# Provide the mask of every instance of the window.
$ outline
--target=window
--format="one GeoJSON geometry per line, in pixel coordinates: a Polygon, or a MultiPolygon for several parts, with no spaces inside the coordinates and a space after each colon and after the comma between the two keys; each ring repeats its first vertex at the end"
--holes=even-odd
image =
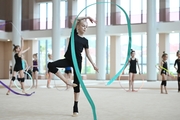
{"type": "MultiPolygon", "coordinates": [[[[143,38],[142,43],[143,41],[142,46],[143,44],[142,49],[142,54],[143,68],[142,66],[143,70],[142,73],[146,74],[147,72],[147,34],[146,33],[142,35],[142,40],[143,38]]],[[[156,56],[159,56],[159,34],[156,34],[156,56]]],[[[159,58],[159,57],[156,57],[156,61],[158,64],[159,58]]],[[[157,68],[157,72],[160,72],[158,70],[157,68]]]]}
{"type": "Polygon", "coordinates": [[[48,29],[52,29],[52,2],[48,3],[47,4],[47,27],[48,29]]]}
{"type": "Polygon", "coordinates": [[[61,1],[60,6],[60,26],[61,28],[65,28],[66,12],[67,10],[66,9],[66,3],[67,5],[66,1],[61,1]]]}
{"type": "Polygon", "coordinates": [[[141,0],[131,0],[131,23],[141,23],[141,4],[142,4],[141,0]]]}
{"type": "MultiPolygon", "coordinates": [[[[95,62],[96,60],[96,36],[92,36],[90,37],[85,37],[88,39],[89,43],[89,50],[93,61],[95,62]]],[[[89,59],[84,58],[86,59],[83,60],[87,59],[86,60],[85,66],[83,67],[87,67],[83,69],[85,69],[85,73],[90,74],[94,74],[96,72],[91,64],[88,60],[89,59]]],[[[84,52],[83,54],[85,54],[84,52]]]]}
{"type": "MultiPolygon", "coordinates": [[[[91,16],[92,18],[96,19],[96,5],[96,4],[89,7],[86,9],[87,13],[87,16],[91,16]]],[[[96,3],[96,0],[87,0],[87,6],[91,4],[96,3]]],[[[92,23],[88,21],[88,26],[94,26],[97,24],[92,23]]]]}
{"type": "Polygon", "coordinates": [[[40,3],[40,30],[45,29],[46,29],[46,8],[47,10],[46,6],[47,7],[46,4],[47,3],[40,3]]]}
{"type": "Polygon", "coordinates": [[[46,70],[46,55],[47,57],[46,52],[47,49],[46,44],[46,40],[39,40],[39,55],[38,53],[39,57],[38,55],[39,59],[39,63],[38,61],[39,65],[39,73],[41,74],[45,74],[46,70]]]}
{"type": "MultiPolygon", "coordinates": [[[[142,0],[143,8],[143,23],[146,23],[147,21],[147,0],[142,0]]],[[[156,0],[156,21],[159,22],[159,0],[156,0]]]]}
{"type": "Polygon", "coordinates": [[[176,74],[176,70],[174,68],[174,63],[177,58],[176,53],[179,49],[180,46],[179,45],[180,42],[179,33],[170,33],[169,36],[170,51],[169,55],[168,59],[169,57],[170,65],[169,70],[174,73],[176,74]]]}
{"type": "Polygon", "coordinates": [[[180,5],[179,0],[169,0],[170,8],[170,21],[179,21],[179,9],[180,5]]]}
{"type": "MultiPolygon", "coordinates": [[[[86,0],[77,0],[77,5],[78,3],[77,8],[77,14],[78,14],[84,9],[86,5],[85,6],[86,0]]],[[[85,10],[78,16],[80,17],[84,17],[86,13],[86,10],[85,10]]]]}
{"type": "MultiPolygon", "coordinates": [[[[129,0],[121,0],[120,2],[120,6],[125,10],[129,17],[129,0]]],[[[121,20],[121,24],[127,24],[126,17],[124,13],[125,12],[121,12],[121,18],[120,22],[121,20]]]]}

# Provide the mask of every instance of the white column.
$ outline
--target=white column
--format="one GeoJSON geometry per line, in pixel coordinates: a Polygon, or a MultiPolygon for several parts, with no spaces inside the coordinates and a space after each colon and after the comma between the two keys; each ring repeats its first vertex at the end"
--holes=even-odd
{"type": "Polygon", "coordinates": [[[22,0],[13,0],[13,23],[12,28],[13,40],[13,44],[18,45],[22,44],[21,43],[21,13],[22,13],[21,9],[22,5],[21,7],[22,3],[22,0]]]}
{"type": "Polygon", "coordinates": [[[52,22],[53,20],[52,25],[52,51],[53,59],[54,61],[60,59],[60,31],[61,33],[60,28],[60,0],[52,0],[53,4],[53,18],[52,22]]]}
{"type": "MultiPolygon", "coordinates": [[[[13,35],[12,39],[12,43],[16,45],[20,45],[21,47],[21,20],[22,16],[21,18],[22,9],[21,11],[22,7],[22,0],[13,0],[13,18],[12,22],[13,20],[12,31],[12,37],[13,35]]],[[[14,66],[14,57],[12,58],[12,62],[14,66]]],[[[13,54],[12,57],[13,56],[14,56],[13,54]]]]}
{"type": "MultiPolygon", "coordinates": [[[[105,56],[105,4],[97,4],[97,7],[96,18],[98,22],[96,26],[96,63],[99,69],[99,73],[96,74],[96,79],[99,80],[105,80],[106,76],[106,71],[105,56]]],[[[106,0],[97,0],[97,2],[103,2],[106,0]]]]}
{"type": "Polygon", "coordinates": [[[120,48],[121,43],[120,36],[111,36],[110,39],[110,78],[112,78],[118,71],[119,73],[119,71],[121,67],[121,46],[120,48]]]}
{"type": "Polygon", "coordinates": [[[157,75],[155,66],[156,64],[156,57],[157,59],[156,52],[157,52],[156,49],[156,6],[155,8],[156,4],[156,0],[147,0],[147,80],[150,81],[156,81],[157,79],[157,75]]]}

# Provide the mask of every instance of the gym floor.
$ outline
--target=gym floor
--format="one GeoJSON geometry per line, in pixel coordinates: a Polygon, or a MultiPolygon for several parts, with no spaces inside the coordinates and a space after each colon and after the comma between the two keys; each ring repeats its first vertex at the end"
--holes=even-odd
{"type": "MultiPolygon", "coordinates": [[[[127,92],[120,87],[119,81],[115,81],[111,86],[104,86],[108,81],[84,80],[84,82],[95,104],[96,108],[97,116],[97,120],[180,120],[180,93],[177,92],[177,81],[168,81],[167,88],[169,94],[160,94],[160,81],[153,82],[139,81],[135,81],[135,85],[137,90],[143,84],[142,88],[137,92],[127,92]]],[[[26,92],[30,93],[34,91],[37,92],[29,97],[19,96],[12,93],[8,96],[6,95],[7,89],[0,85],[0,101],[1,105],[0,114],[0,120],[93,120],[93,116],[91,108],[82,90],[81,89],[81,93],[79,103],[79,115],[76,117],[72,117],[73,95],[73,88],[66,90],[65,84],[58,80],[52,81],[51,82],[51,89],[46,89],[46,80],[39,80],[39,87],[36,89],[32,89],[26,92]]],[[[128,85],[128,81],[121,81],[121,85],[126,89],[128,85]]],[[[8,84],[10,80],[0,80],[7,84],[8,84]]],[[[13,87],[13,90],[21,92],[17,88],[13,87]]]]}

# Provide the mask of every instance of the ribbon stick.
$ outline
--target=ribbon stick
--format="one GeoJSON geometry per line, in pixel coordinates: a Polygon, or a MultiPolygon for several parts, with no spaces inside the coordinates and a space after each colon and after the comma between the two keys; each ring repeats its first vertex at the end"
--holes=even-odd
{"type": "Polygon", "coordinates": [[[156,69],[157,68],[159,67],[160,69],[158,70],[162,69],[169,73],[171,76],[175,77],[175,75],[173,74],[174,73],[170,71],[162,66],[158,65],[156,65],[156,69]]]}
{"type": "MultiPolygon", "coordinates": [[[[112,2],[96,2],[98,3],[94,3],[87,6],[82,10],[81,11],[77,16],[74,21],[72,28],[71,35],[71,48],[72,58],[75,70],[76,73],[81,86],[84,93],[87,99],[90,104],[92,109],[93,115],[94,120],[97,120],[96,111],[96,109],[94,103],[87,90],[82,79],[81,74],[78,67],[77,60],[75,52],[74,43],[74,31],[76,24],[76,22],[80,14],[86,9],[91,6],[98,4],[105,4],[105,3],[117,5],[116,6],[123,11],[126,17],[128,24],[129,38],[128,53],[126,63],[127,63],[130,56],[131,42],[131,32],[130,21],[127,14],[124,9],[117,4],[112,2]]],[[[112,83],[120,74],[124,70],[125,66],[120,70],[120,72],[119,73],[114,76],[116,77],[112,77],[114,78],[108,83],[108,85],[112,83]]]]}
{"type": "Polygon", "coordinates": [[[36,92],[33,92],[29,94],[25,93],[27,94],[22,94],[15,91],[10,88],[5,84],[1,81],[0,82],[2,85],[13,93],[17,95],[26,96],[30,96],[36,92]]]}

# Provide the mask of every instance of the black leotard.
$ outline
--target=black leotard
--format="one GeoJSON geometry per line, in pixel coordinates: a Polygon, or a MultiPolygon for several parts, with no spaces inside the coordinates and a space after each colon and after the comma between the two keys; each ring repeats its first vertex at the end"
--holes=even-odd
{"type": "MultiPolygon", "coordinates": [[[[74,40],[75,50],[77,61],[82,62],[82,58],[81,54],[83,50],[83,48],[89,48],[88,41],[85,37],[80,37],[78,34],[76,28],[74,31],[74,40]]],[[[69,44],[67,50],[65,54],[65,58],[71,61],[72,61],[71,50],[71,36],[70,39],[69,44]]]]}
{"type": "Polygon", "coordinates": [[[14,71],[19,72],[17,71],[23,70],[22,63],[22,58],[18,56],[18,54],[17,52],[14,56],[15,62],[14,71]]]}
{"type": "Polygon", "coordinates": [[[161,67],[166,68],[161,70],[161,74],[165,74],[166,76],[166,72],[167,73],[165,69],[169,70],[168,69],[167,62],[163,62],[163,66],[161,67]]]}
{"type": "Polygon", "coordinates": [[[133,61],[131,57],[130,62],[129,74],[130,73],[137,73],[136,66],[136,61],[137,63],[136,57],[133,61]]]}
{"type": "Polygon", "coordinates": [[[176,59],[176,60],[174,64],[175,67],[177,63],[177,68],[178,68],[177,72],[180,73],[180,59],[176,59]]]}

